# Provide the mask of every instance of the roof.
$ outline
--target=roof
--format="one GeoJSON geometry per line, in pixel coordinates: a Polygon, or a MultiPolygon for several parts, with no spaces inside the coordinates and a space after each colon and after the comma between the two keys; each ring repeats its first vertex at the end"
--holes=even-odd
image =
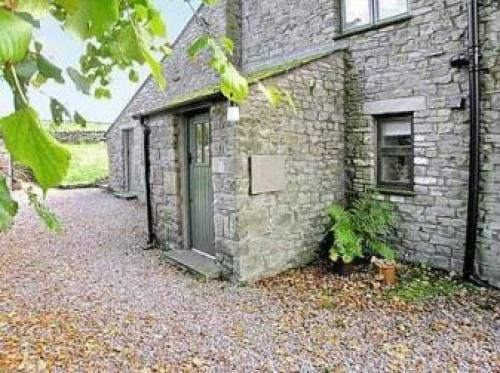
{"type": "MultiPolygon", "coordinates": [[[[247,74],[247,78],[250,84],[254,84],[262,80],[270,78],[290,71],[294,69],[307,64],[328,56],[339,49],[336,48],[327,50],[281,63],[274,66],[263,68],[247,74]]],[[[145,111],[141,111],[133,114],[132,117],[135,119],[168,111],[190,104],[208,99],[221,94],[221,91],[219,85],[213,85],[193,92],[187,95],[180,96],[162,106],[145,111]]]]}

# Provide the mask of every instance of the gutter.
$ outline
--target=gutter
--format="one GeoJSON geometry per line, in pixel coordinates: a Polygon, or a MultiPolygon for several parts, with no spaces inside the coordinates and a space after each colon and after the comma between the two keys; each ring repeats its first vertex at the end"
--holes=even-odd
{"type": "Polygon", "coordinates": [[[143,130],[143,152],[145,165],[144,170],[145,192],[146,205],[147,219],[147,241],[146,245],[145,250],[148,250],[154,248],[156,242],[156,238],[154,233],[152,211],[151,189],[150,176],[151,172],[150,155],[150,140],[151,130],[148,124],[148,117],[140,117],[140,124],[143,130]]]}

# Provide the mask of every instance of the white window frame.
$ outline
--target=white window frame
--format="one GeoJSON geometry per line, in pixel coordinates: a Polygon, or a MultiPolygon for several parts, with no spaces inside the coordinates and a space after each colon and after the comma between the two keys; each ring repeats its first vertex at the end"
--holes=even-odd
{"type": "Polygon", "coordinates": [[[347,27],[346,22],[346,2],[351,0],[341,0],[341,4],[342,12],[341,10],[342,20],[342,31],[347,32],[359,29],[368,28],[375,25],[391,21],[392,20],[407,16],[409,15],[410,9],[410,0],[406,0],[407,6],[407,11],[393,16],[392,17],[380,18],[379,3],[385,0],[368,0],[369,2],[370,22],[366,24],[351,27],[347,27]]]}

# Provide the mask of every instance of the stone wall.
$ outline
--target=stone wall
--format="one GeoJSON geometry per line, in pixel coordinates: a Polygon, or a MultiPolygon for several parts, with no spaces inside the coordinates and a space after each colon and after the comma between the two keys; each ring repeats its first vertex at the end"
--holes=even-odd
{"type": "MultiPolygon", "coordinates": [[[[401,216],[394,240],[404,260],[428,263],[435,267],[461,272],[463,266],[467,197],[469,135],[468,110],[458,108],[453,103],[457,97],[467,98],[468,86],[467,71],[450,68],[450,59],[465,51],[466,16],[462,1],[439,2],[420,0],[411,2],[412,19],[382,29],[366,32],[339,40],[337,46],[347,48],[347,62],[346,85],[347,89],[346,166],[349,190],[357,193],[376,184],[376,130],[374,117],[367,112],[367,108],[380,107],[380,113],[391,113],[398,102],[406,101],[409,105],[407,111],[414,111],[415,151],[415,195],[388,194],[385,198],[393,202],[401,216]],[[422,98],[426,104],[412,108],[422,98]]],[[[482,211],[483,215],[479,233],[482,241],[478,254],[478,267],[486,277],[497,283],[500,266],[499,215],[493,211],[498,211],[498,152],[498,130],[499,106],[494,104],[498,94],[498,72],[493,71],[484,77],[486,92],[484,106],[486,110],[483,119],[485,125],[483,149],[484,157],[482,211]]],[[[484,42],[485,63],[495,70],[498,65],[498,7],[489,3],[482,7],[483,28],[487,33],[484,42]]]]}
{"type": "MultiPolygon", "coordinates": [[[[186,209],[187,191],[187,175],[183,173],[186,160],[186,123],[190,114],[178,114],[163,113],[151,117],[148,124],[151,129],[151,147],[150,151],[151,173],[151,185],[154,225],[155,236],[168,249],[185,249],[188,242],[188,218],[186,209]]],[[[212,143],[211,153],[212,157],[212,168],[214,191],[214,221],[218,251],[224,252],[228,244],[220,242],[225,239],[235,239],[232,235],[226,236],[228,224],[225,217],[234,221],[236,209],[235,205],[227,202],[234,199],[233,167],[228,167],[228,163],[232,162],[231,156],[234,155],[234,136],[229,133],[234,132],[234,127],[227,125],[225,103],[215,103],[209,108],[210,116],[212,143]]]]}
{"type": "Polygon", "coordinates": [[[237,227],[235,234],[239,241],[233,268],[235,277],[242,281],[252,280],[309,262],[314,257],[325,234],[329,220],[326,209],[333,201],[343,201],[345,193],[344,165],[344,65],[343,52],[308,64],[265,81],[265,85],[275,85],[292,93],[296,107],[296,113],[289,107],[272,109],[257,87],[253,85],[251,98],[241,106],[241,119],[236,128],[236,168],[237,215],[235,219],[237,227]],[[257,155],[276,155],[285,156],[285,169],[286,187],[282,191],[249,196],[250,183],[248,158],[257,155]]]}
{"type": "Polygon", "coordinates": [[[315,51],[331,47],[333,43],[333,37],[338,28],[337,22],[339,2],[328,0],[276,0],[272,1],[243,1],[243,66],[245,71],[253,71],[263,66],[276,64],[300,55],[310,54],[315,51]]]}
{"type": "MultiPolygon", "coordinates": [[[[164,61],[163,66],[166,75],[168,89],[163,92],[159,91],[155,82],[149,77],[117,119],[107,135],[110,160],[110,187],[114,189],[122,189],[124,184],[123,163],[123,155],[121,151],[121,129],[135,127],[139,124],[133,119],[132,115],[145,111],[163,107],[174,100],[192,95],[205,88],[217,84],[218,78],[207,65],[207,56],[193,61],[188,58],[187,50],[192,43],[202,32],[194,17],[186,26],[184,30],[175,42],[172,56],[164,61]]],[[[217,35],[231,35],[238,39],[240,17],[236,14],[239,10],[240,2],[232,0],[223,0],[213,7],[201,7],[198,12],[199,15],[209,21],[211,29],[217,35]]],[[[144,182],[138,178],[133,187],[142,196],[144,192],[144,182]]],[[[137,147],[141,146],[142,136],[139,129],[134,132],[137,147]]],[[[143,166],[137,154],[138,160],[134,166],[134,170],[138,170],[143,166]]]]}
{"type": "MultiPolygon", "coordinates": [[[[10,156],[4,144],[4,142],[2,138],[0,138],[0,174],[2,174],[5,176],[10,176],[11,174],[11,167],[10,156]]],[[[10,184],[10,179],[9,181],[9,186],[10,184]]]]}
{"type": "Polygon", "coordinates": [[[467,93],[467,72],[450,68],[450,59],[464,50],[464,29],[466,25],[462,1],[436,2],[432,0],[411,1],[412,19],[394,25],[348,37],[338,42],[347,49],[346,101],[346,168],[349,190],[353,192],[363,191],[376,185],[376,124],[373,109],[379,114],[399,112],[414,112],[414,195],[402,195],[394,193],[384,196],[396,206],[399,217],[394,239],[403,260],[427,263],[439,268],[461,271],[464,252],[468,163],[468,111],[450,107],[450,99],[467,93]]]}
{"type": "MultiPolygon", "coordinates": [[[[325,0],[227,1],[211,9],[202,7],[200,13],[212,22],[217,34],[230,34],[237,42],[236,62],[249,72],[318,53],[333,52],[330,57],[305,65],[269,81],[292,91],[298,103],[297,115],[283,109],[272,111],[253,86],[251,99],[241,107],[242,121],[236,126],[225,123],[225,105],[218,104],[211,108],[216,245],[219,259],[241,279],[250,279],[275,272],[306,261],[320,238],[327,220],[323,209],[334,200],[340,200],[376,185],[376,115],[401,112],[414,112],[415,187],[412,193],[388,193],[382,197],[394,203],[400,216],[393,240],[404,260],[428,263],[438,268],[461,271],[464,252],[467,197],[469,129],[467,109],[457,104],[468,92],[467,70],[450,68],[450,59],[465,51],[466,8],[463,1],[410,0],[410,18],[351,35],[341,35],[339,2],[325,0]],[[284,192],[249,196],[248,156],[261,155],[286,155],[287,188],[284,192]]],[[[481,7],[484,63],[491,70],[484,75],[483,154],[481,213],[478,261],[479,273],[498,285],[500,270],[500,123],[500,60],[500,16],[497,2],[486,0],[481,7]]],[[[119,189],[123,183],[121,131],[138,125],[131,118],[132,114],[184,100],[217,83],[217,79],[203,61],[188,61],[184,50],[201,30],[193,19],[177,41],[173,57],[164,63],[170,87],[166,93],[159,93],[150,78],[117,120],[108,137],[110,153],[111,186],[119,189]]],[[[152,182],[158,235],[179,249],[185,242],[186,229],[183,225],[182,160],[178,153],[182,142],[183,115],[163,114],[152,118],[154,146],[152,182]]],[[[142,129],[135,127],[137,191],[143,193],[142,129]]]]}
{"type": "Polygon", "coordinates": [[[54,133],[55,138],[59,141],[65,143],[96,143],[105,141],[105,131],[59,131],[54,133]]]}

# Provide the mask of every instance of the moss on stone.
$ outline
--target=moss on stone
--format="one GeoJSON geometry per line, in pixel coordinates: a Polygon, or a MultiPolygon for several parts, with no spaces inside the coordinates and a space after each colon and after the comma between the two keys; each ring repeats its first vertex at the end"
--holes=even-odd
{"type": "MultiPolygon", "coordinates": [[[[328,56],[332,54],[332,51],[324,51],[326,52],[319,53],[302,58],[293,60],[274,66],[256,71],[248,75],[247,78],[249,84],[254,84],[258,82],[290,71],[294,69],[315,61],[328,56]]],[[[220,93],[220,85],[214,85],[177,97],[166,105],[160,108],[155,109],[148,113],[155,113],[163,111],[167,111],[187,104],[199,101],[214,95],[220,93]]]]}
{"type": "Polygon", "coordinates": [[[328,56],[332,54],[332,51],[327,51],[311,55],[306,57],[285,62],[281,64],[277,65],[254,72],[249,75],[247,79],[252,84],[265,79],[288,72],[294,69],[315,61],[328,56]]]}

